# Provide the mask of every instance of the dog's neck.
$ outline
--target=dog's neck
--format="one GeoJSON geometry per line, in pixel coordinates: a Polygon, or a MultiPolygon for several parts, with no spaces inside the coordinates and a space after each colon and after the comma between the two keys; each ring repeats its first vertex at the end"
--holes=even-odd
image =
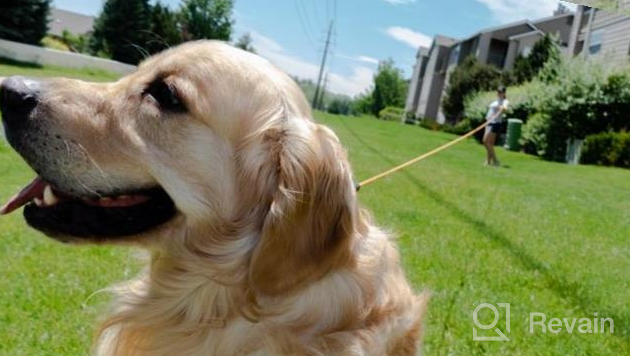
{"type": "Polygon", "coordinates": [[[229,323],[237,318],[243,320],[243,307],[246,303],[245,282],[246,278],[247,258],[250,248],[246,248],[254,237],[249,234],[241,234],[227,241],[225,234],[219,240],[207,235],[203,241],[190,241],[186,238],[195,234],[185,234],[181,236],[171,236],[167,238],[177,243],[167,244],[153,250],[148,270],[138,279],[118,288],[118,299],[115,303],[118,307],[103,325],[98,355],[135,356],[145,355],[137,350],[167,350],[177,344],[177,350],[181,353],[183,340],[191,340],[190,345],[201,345],[208,335],[219,333],[229,323]],[[99,350],[107,346],[105,353],[99,350]]]}

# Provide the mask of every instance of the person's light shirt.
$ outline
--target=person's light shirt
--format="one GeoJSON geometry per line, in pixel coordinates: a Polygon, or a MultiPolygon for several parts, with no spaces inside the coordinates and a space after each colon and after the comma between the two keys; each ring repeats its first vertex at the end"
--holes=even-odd
{"type": "Polygon", "coordinates": [[[505,111],[507,111],[508,105],[509,103],[507,99],[498,99],[493,101],[489,106],[488,112],[485,119],[491,123],[500,123],[502,122],[505,111]],[[497,114],[501,109],[501,108],[505,109],[498,115],[497,114]]]}

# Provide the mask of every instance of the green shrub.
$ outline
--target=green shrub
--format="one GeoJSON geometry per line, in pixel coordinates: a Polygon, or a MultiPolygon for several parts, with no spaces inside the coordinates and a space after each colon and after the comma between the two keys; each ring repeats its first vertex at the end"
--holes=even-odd
{"type": "Polygon", "coordinates": [[[526,153],[544,156],[547,149],[547,133],[549,129],[549,123],[550,119],[549,116],[543,113],[534,113],[527,121],[524,125],[522,130],[522,134],[520,139],[520,143],[526,153]]]}
{"type": "Polygon", "coordinates": [[[41,39],[41,43],[44,47],[56,50],[63,51],[70,51],[70,48],[62,41],[56,38],[49,35],[48,35],[41,39]]]}
{"type": "MultiPolygon", "coordinates": [[[[533,81],[517,86],[507,88],[507,97],[509,101],[508,111],[505,116],[509,118],[517,118],[526,122],[529,117],[539,110],[538,107],[541,103],[542,99],[551,90],[550,85],[537,81],[533,81]]],[[[478,125],[484,121],[487,113],[489,104],[498,98],[495,91],[486,91],[473,94],[465,99],[465,117],[471,120],[473,124],[478,125]]]]}
{"type": "MultiPolygon", "coordinates": [[[[608,66],[601,62],[575,58],[554,61],[554,65],[547,63],[535,80],[522,85],[508,88],[507,94],[510,104],[506,117],[514,117],[526,122],[521,142],[527,152],[539,155],[549,160],[561,161],[565,159],[567,140],[572,138],[582,139],[589,135],[603,132],[627,130],[630,126],[630,69],[608,66]]],[[[465,114],[468,119],[467,128],[471,128],[484,121],[488,104],[496,98],[495,92],[483,92],[470,96],[465,103],[465,114]]]]}
{"type": "Polygon", "coordinates": [[[401,121],[404,115],[404,109],[402,108],[389,106],[381,110],[378,117],[379,119],[389,121],[401,121]]]}
{"type": "Polygon", "coordinates": [[[432,131],[441,131],[447,125],[442,125],[431,119],[426,118],[419,121],[419,126],[432,131]]]}
{"type": "Polygon", "coordinates": [[[581,163],[623,167],[630,168],[630,133],[626,132],[616,133],[610,132],[606,132],[593,135],[587,136],[582,152],[581,159],[581,163]]]}
{"type": "Polygon", "coordinates": [[[64,43],[68,46],[71,51],[81,53],[89,53],[89,40],[90,42],[89,34],[81,34],[75,35],[66,30],[62,31],[62,39],[64,43]]]}

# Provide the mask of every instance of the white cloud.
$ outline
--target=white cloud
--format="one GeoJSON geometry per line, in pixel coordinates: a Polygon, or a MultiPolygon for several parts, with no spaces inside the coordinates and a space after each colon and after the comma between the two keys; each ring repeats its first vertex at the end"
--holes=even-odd
{"type": "MultiPolygon", "coordinates": [[[[309,62],[297,56],[287,52],[280,44],[269,38],[255,31],[251,31],[253,45],[259,55],[266,58],[278,67],[287,73],[305,79],[317,80],[319,65],[314,63],[309,62]]],[[[343,75],[336,73],[329,73],[329,91],[352,96],[362,93],[371,85],[373,80],[374,70],[366,66],[358,65],[353,67],[353,73],[349,75],[343,75]]]]}
{"type": "Polygon", "coordinates": [[[394,5],[409,4],[414,2],[417,0],[382,0],[384,1],[394,5]]]}
{"type": "Polygon", "coordinates": [[[491,11],[494,19],[502,23],[506,23],[526,19],[533,19],[550,16],[554,13],[552,12],[557,9],[560,2],[572,10],[576,8],[575,4],[568,2],[556,0],[474,0],[483,4],[491,11]]]}
{"type": "Polygon", "coordinates": [[[363,62],[374,64],[378,64],[379,62],[379,60],[375,58],[367,56],[358,56],[357,59],[363,62]]]}
{"type": "Polygon", "coordinates": [[[375,58],[368,56],[363,55],[353,56],[348,55],[340,53],[337,53],[336,56],[340,58],[347,59],[353,61],[366,63],[371,64],[378,64],[379,60],[375,58]]]}
{"type": "MultiPolygon", "coordinates": [[[[391,37],[406,44],[412,48],[416,49],[420,46],[426,47],[430,47],[432,42],[432,38],[422,33],[414,31],[408,28],[396,26],[386,28],[386,33],[391,37]]],[[[519,1],[524,1],[522,0],[516,0],[519,1]]],[[[484,0],[477,0],[482,1],[484,0]]]]}

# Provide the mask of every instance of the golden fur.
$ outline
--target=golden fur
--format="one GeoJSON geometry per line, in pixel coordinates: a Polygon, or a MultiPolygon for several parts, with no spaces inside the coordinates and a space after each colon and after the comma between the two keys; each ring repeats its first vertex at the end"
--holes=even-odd
{"type": "Polygon", "coordinates": [[[96,84],[70,80],[52,80],[42,105],[58,131],[68,135],[84,150],[91,163],[81,172],[75,172],[88,187],[109,185],[162,186],[175,202],[179,212],[173,220],[153,232],[125,240],[148,249],[152,255],[146,271],[138,279],[115,286],[116,297],[110,315],[104,320],[93,352],[99,356],[373,355],[404,356],[417,354],[427,296],[415,296],[404,276],[396,247],[389,236],[373,225],[358,204],[349,163],[336,135],[330,130],[313,122],[309,105],[295,83],[266,60],[218,42],[204,41],[178,46],[143,62],[136,72],[114,83],[96,84]],[[184,114],[165,114],[141,93],[157,77],[175,87],[188,111],[184,114]]]}

